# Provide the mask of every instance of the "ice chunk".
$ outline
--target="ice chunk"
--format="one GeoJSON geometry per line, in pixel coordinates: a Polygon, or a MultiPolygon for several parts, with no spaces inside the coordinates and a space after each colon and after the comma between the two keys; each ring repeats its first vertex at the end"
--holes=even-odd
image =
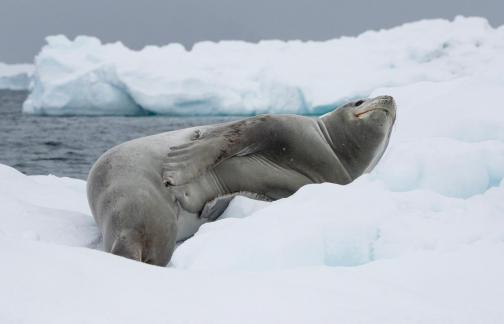
{"type": "Polygon", "coordinates": [[[11,65],[0,62],[0,89],[15,90],[27,90],[29,87],[32,75],[34,70],[34,66],[30,64],[11,64],[11,65]]]}
{"type": "Polygon", "coordinates": [[[130,50],[120,43],[102,44],[97,38],[81,36],[72,41],[63,36],[50,36],[35,61],[36,67],[32,92],[24,105],[23,112],[33,114],[63,115],[80,114],[123,114],[220,115],[224,114],[247,115],[266,113],[323,114],[348,99],[370,95],[375,88],[413,84],[422,81],[444,81],[467,75],[481,74],[483,70],[503,63],[504,29],[491,27],[485,19],[459,17],[454,20],[426,20],[407,24],[387,30],[370,31],[355,37],[344,37],[323,42],[277,41],[262,41],[256,44],[238,41],[208,42],[197,43],[189,52],[176,43],[161,47],[149,46],[139,51],[130,50]]]}
{"type": "Polygon", "coordinates": [[[381,88],[372,92],[371,97],[385,94],[392,95],[395,99],[398,107],[396,123],[392,139],[446,137],[467,142],[478,142],[488,140],[497,140],[504,141],[504,116],[500,103],[500,94],[504,89],[504,77],[499,76],[502,66],[498,64],[482,72],[478,75],[441,82],[420,82],[400,87],[381,88]]]}
{"type": "Polygon", "coordinates": [[[485,191],[493,186],[497,186],[504,177],[504,141],[486,141],[478,143],[468,143],[446,138],[431,138],[433,139],[395,141],[388,149],[387,153],[373,173],[373,178],[383,180],[389,189],[396,191],[407,191],[420,188],[434,191],[447,196],[466,198],[485,191]]]}

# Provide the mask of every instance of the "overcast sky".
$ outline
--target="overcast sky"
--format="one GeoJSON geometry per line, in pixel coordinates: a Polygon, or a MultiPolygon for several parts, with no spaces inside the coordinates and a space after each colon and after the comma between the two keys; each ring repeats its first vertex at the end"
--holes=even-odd
{"type": "Polygon", "coordinates": [[[425,18],[452,18],[457,15],[485,16],[494,27],[504,24],[504,0],[353,0],[349,1],[335,0],[188,0],[87,0],[83,1],[67,0],[0,0],[0,61],[11,63],[31,62],[43,44],[45,35],[64,34],[72,38],[82,34],[96,36],[107,42],[119,40],[128,46],[137,49],[149,44],[166,44],[170,42],[179,42],[189,47],[195,42],[203,40],[222,40],[237,39],[251,41],[263,39],[282,39],[323,40],[346,35],[356,35],[368,29],[388,28],[402,23],[425,18]]]}

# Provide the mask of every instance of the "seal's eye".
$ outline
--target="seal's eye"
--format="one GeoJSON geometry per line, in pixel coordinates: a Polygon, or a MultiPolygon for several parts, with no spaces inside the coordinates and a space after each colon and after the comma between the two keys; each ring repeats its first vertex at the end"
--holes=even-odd
{"type": "Polygon", "coordinates": [[[357,100],[359,101],[355,102],[354,106],[356,106],[356,107],[361,105],[366,101],[362,100],[357,100]]]}

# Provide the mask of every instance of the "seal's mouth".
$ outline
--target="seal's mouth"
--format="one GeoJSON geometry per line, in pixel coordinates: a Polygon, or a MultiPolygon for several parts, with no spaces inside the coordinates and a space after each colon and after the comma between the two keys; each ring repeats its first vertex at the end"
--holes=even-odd
{"type": "Polygon", "coordinates": [[[357,113],[355,113],[355,117],[361,119],[365,118],[368,114],[374,111],[380,110],[385,112],[387,116],[390,113],[388,109],[378,107],[374,107],[357,113]]]}
{"type": "Polygon", "coordinates": [[[380,96],[368,101],[363,104],[358,106],[358,108],[354,113],[355,117],[362,119],[369,115],[371,113],[375,111],[384,111],[386,116],[392,115],[392,118],[395,114],[395,102],[391,96],[380,96]]]}

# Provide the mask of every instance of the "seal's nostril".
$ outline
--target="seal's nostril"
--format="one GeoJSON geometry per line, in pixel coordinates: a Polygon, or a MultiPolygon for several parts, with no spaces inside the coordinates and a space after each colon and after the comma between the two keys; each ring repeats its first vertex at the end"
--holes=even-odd
{"type": "Polygon", "coordinates": [[[383,95],[385,96],[380,96],[379,99],[383,101],[393,101],[393,97],[388,95],[383,95]]]}

